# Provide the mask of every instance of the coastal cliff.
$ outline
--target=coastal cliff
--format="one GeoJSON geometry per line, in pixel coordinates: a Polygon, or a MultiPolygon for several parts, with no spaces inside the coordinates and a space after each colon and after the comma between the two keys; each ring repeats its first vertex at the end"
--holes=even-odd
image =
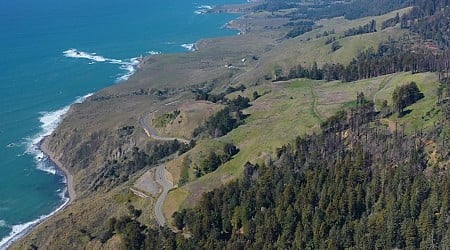
{"type": "MultiPolygon", "coordinates": [[[[353,105],[354,97],[363,91],[376,102],[377,95],[386,99],[387,93],[380,93],[388,83],[394,86],[405,79],[419,79],[427,86],[436,87],[436,74],[401,74],[354,82],[350,85],[337,81],[329,83],[315,79],[289,80],[293,67],[316,65],[323,66],[326,62],[349,64],[356,54],[378,44],[386,38],[398,38],[407,33],[398,26],[363,36],[342,39],[343,49],[331,52],[323,34],[334,32],[342,33],[349,27],[355,27],[374,18],[381,21],[395,17],[396,13],[354,21],[339,18],[319,21],[312,31],[290,39],[285,36],[293,29],[288,25],[291,14],[289,10],[252,13],[233,21],[229,26],[240,28],[241,36],[202,40],[197,43],[197,51],[181,54],[155,55],[144,58],[136,74],[126,81],[99,91],[82,103],[73,105],[58,128],[44,140],[42,148],[67,174],[72,201],[64,209],[41,224],[13,245],[12,249],[38,248],[49,249],[125,249],[121,237],[111,232],[120,229],[120,222],[136,222],[138,227],[157,228],[153,209],[159,190],[135,190],[136,184],[144,178],[154,179],[157,164],[165,164],[175,187],[169,194],[163,209],[167,220],[178,208],[195,206],[202,194],[226,184],[242,175],[248,162],[271,163],[273,153],[299,134],[316,132],[326,119],[342,108],[353,105]],[[215,112],[229,105],[228,100],[243,100],[247,102],[244,109],[232,112],[233,118],[245,120],[228,135],[219,132],[203,136],[193,135],[196,128],[202,129],[215,112]],[[155,159],[151,158],[166,144],[149,138],[140,122],[141,118],[160,126],[155,129],[173,138],[182,135],[185,140],[197,139],[188,152],[169,150],[155,159]],[[220,167],[212,170],[205,168],[211,155],[211,159],[218,159],[220,167]],[[233,153],[225,162],[222,151],[232,148],[233,153]]],[[[155,187],[155,180],[146,181],[143,186],[155,187]]],[[[432,104],[434,96],[427,94],[427,100],[432,104]]]]}
{"type": "Polygon", "coordinates": [[[130,205],[144,212],[138,219],[148,225],[155,225],[152,208],[155,201],[153,197],[142,199],[133,194],[130,190],[137,178],[154,165],[135,169],[131,165],[136,163],[133,154],[137,150],[144,153],[148,150],[150,141],[139,124],[139,119],[146,113],[164,108],[166,104],[185,100],[194,99],[192,88],[227,86],[232,78],[246,71],[256,63],[249,63],[233,69],[224,68],[226,64],[240,65],[242,58],[249,58],[263,53],[274,40],[273,33],[269,32],[245,37],[240,36],[206,40],[198,42],[199,51],[186,54],[155,55],[145,58],[140,64],[138,72],[127,81],[104,89],[90,97],[83,103],[73,105],[58,127],[42,144],[42,148],[63,171],[67,177],[71,201],[64,209],[42,223],[13,245],[11,249],[19,249],[36,247],[48,249],[77,249],[81,247],[91,249],[120,249],[120,240],[116,237],[104,240],[110,218],[128,215],[130,205]],[[256,39],[260,40],[256,43],[252,43],[256,39]]]}

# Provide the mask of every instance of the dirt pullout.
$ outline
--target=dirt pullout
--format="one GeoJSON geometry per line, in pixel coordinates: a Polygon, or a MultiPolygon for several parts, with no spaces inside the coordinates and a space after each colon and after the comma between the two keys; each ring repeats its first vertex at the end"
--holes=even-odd
{"type": "Polygon", "coordinates": [[[155,197],[161,192],[161,188],[159,184],[155,181],[155,169],[151,169],[141,176],[136,182],[134,186],[136,188],[140,190],[151,194],[155,197]]]}

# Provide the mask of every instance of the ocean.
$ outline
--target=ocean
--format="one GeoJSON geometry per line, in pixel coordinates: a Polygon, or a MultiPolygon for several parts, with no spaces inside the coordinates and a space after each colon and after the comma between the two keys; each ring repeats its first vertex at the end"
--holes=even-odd
{"type": "Polygon", "coordinates": [[[67,202],[67,197],[64,177],[48,160],[38,148],[39,141],[55,129],[73,102],[81,102],[90,94],[103,88],[127,79],[135,71],[138,57],[159,53],[181,53],[192,49],[192,44],[202,38],[236,35],[238,31],[223,28],[227,22],[238,16],[230,14],[204,14],[204,11],[215,5],[245,2],[241,0],[182,0],[174,1],[140,0],[129,1],[121,0],[62,0],[15,0],[0,2],[0,249],[6,248],[10,242],[23,234],[26,230],[52,214],[67,202]]]}

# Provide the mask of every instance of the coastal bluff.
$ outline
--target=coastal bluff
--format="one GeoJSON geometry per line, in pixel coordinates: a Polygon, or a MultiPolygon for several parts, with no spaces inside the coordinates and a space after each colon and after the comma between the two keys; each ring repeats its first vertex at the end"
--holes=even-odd
{"type": "Polygon", "coordinates": [[[111,217],[120,217],[128,214],[130,205],[143,211],[140,220],[147,225],[156,225],[152,209],[156,200],[153,198],[143,199],[136,196],[129,190],[135,181],[151,166],[138,170],[120,171],[116,169],[118,164],[129,165],[133,164],[133,154],[137,149],[145,151],[149,141],[138,121],[147,112],[163,109],[168,103],[179,102],[180,106],[187,100],[194,100],[193,88],[222,88],[244,82],[237,77],[253,79],[263,78],[249,74],[260,62],[251,58],[258,58],[276,45],[278,40],[288,29],[264,29],[265,24],[272,22],[286,22],[286,18],[271,20],[261,17],[257,24],[249,21],[253,19],[240,18],[229,27],[247,27],[246,35],[202,40],[197,43],[198,50],[194,52],[148,56],[143,59],[137,72],[128,80],[101,90],[88,98],[82,103],[73,105],[57,129],[45,139],[42,148],[63,171],[68,178],[71,201],[65,208],[41,223],[12,245],[10,249],[20,249],[37,247],[48,249],[121,249],[120,239],[115,236],[105,242],[103,240],[111,217]],[[234,65],[233,69],[224,65],[234,65]],[[244,64],[243,57],[248,59],[244,64]]]}

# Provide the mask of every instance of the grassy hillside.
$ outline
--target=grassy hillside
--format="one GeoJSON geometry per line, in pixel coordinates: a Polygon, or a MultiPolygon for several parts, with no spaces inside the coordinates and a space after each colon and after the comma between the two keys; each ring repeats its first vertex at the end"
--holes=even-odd
{"type": "MultiPolygon", "coordinates": [[[[249,115],[245,125],[236,129],[217,141],[230,141],[237,145],[241,151],[231,161],[226,163],[214,172],[196,179],[191,177],[192,181],[185,186],[171,191],[165,205],[165,213],[168,218],[180,207],[191,206],[197,202],[202,193],[218,187],[238,177],[242,172],[245,162],[264,162],[270,159],[275,150],[298,135],[317,131],[321,122],[341,109],[354,105],[354,101],[358,92],[363,92],[368,99],[374,101],[378,106],[385,98],[391,105],[391,95],[395,86],[415,80],[426,97],[411,107],[412,112],[399,119],[395,114],[382,121],[389,126],[396,123],[410,124],[406,130],[411,131],[420,127],[430,127],[439,117],[435,114],[436,92],[438,84],[437,75],[430,73],[421,74],[399,73],[397,74],[362,80],[350,83],[315,81],[304,79],[273,84],[267,83],[249,88],[245,93],[249,98],[254,91],[269,93],[251,103],[252,107],[246,110],[249,115]]],[[[252,70],[247,73],[243,73],[234,79],[235,84],[261,80],[261,76],[273,74],[275,68],[280,68],[285,72],[295,65],[300,64],[308,66],[315,62],[320,65],[326,62],[330,62],[346,64],[359,52],[371,47],[376,48],[380,42],[390,39],[399,39],[403,36],[409,34],[407,30],[403,30],[398,26],[381,30],[381,23],[399,13],[401,15],[411,9],[407,8],[377,17],[369,17],[350,21],[342,18],[323,20],[318,23],[323,27],[304,34],[298,37],[281,42],[277,47],[264,54],[252,70]],[[377,32],[347,37],[342,37],[345,30],[367,24],[373,19],[377,21],[377,32]],[[329,45],[324,43],[330,36],[334,36],[343,47],[332,53],[329,45]],[[335,30],[336,34],[325,37],[320,35],[325,31],[335,30]]],[[[179,177],[179,167],[182,160],[168,164],[175,175],[179,177]]],[[[201,151],[207,152],[213,147],[200,143],[201,151]]],[[[192,164],[196,164],[195,157],[189,157],[192,164]]],[[[199,153],[194,150],[193,154],[199,153]]]]}
{"type": "Polygon", "coordinates": [[[402,36],[410,34],[408,30],[401,29],[397,24],[397,26],[381,30],[381,23],[385,20],[394,17],[397,13],[402,14],[408,12],[411,8],[407,8],[375,17],[369,17],[353,20],[347,20],[341,17],[328,20],[322,20],[316,23],[320,28],[311,31],[292,39],[285,39],[278,45],[263,55],[252,71],[246,74],[243,74],[237,79],[243,82],[252,82],[260,80],[262,76],[267,75],[271,76],[276,68],[282,69],[286,75],[292,67],[300,64],[307,67],[311,66],[313,62],[317,62],[319,66],[325,63],[340,63],[346,65],[355,57],[357,53],[371,47],[377,48],[380,42],[386,41],[389,39],[400,39],[402,36]],[[369,23],[373,18],[377,23],[377,32],[359,35],[344,37],[344,32],[349,29],[357,27],[369,23]],[[331,37],[335,37],[342,47],[336,51],[331,52],[331,45],[324,42],[331,37]],[[336,33],[324,36],[323,33],[333,31],[336,33]]]}
{"type": "Polygon", "coordinates": [[[179,175],[179,171],[175,170],[186,156],[191,158],[191,165],[198,164],[198,160],[202,159],[202,153],[215,148],[220,148],[220,142],[232,142],[239,147],[240,151],[232,160],[226,163],[213,172],[196,179],[186,185],[171,191],[165,205],[166,217],[170,217],[172,213],[180,207],[193,205],[197,202],[202,193],[218,187],[238,177],[242,174],[244,164],[248,161],[254,163],[264,163],[270,159],[277,148],[293,140],[296,136],[317,131],[321,122],[338,111],[348,107],[354,105],[357,93],[363,92],[368,100],[375,100],[376,104],[385,99],[391,103],[391,97],[392,91],[395,86],[413,81],[417,82],[420,89],[425,94],[425,98],[410,106],[411,112],[400,118],[395,114],[383,120],[387,124],[392,124],[396,122],[408,124],[407,130],[411,131],[420,126],[426,127],[431,125],[439,119],[438,115],[421,118],[428,110],[432,110],[437,100],[436,91],[438,84],[437,75],[432,73],[413,74],[406,72],[348,83],[317,81],[305,79],[300,79],[287,82],[263,85],[247,89],[244,93],[248,95],[256,90],[260,93],[267,93],[253,102],[251,107],[245,110],[249,115],[244,125],[237,128],[222,138],[204,141],[200,141],[195,149],[171,164],[170,170],[179,175]]]}
{"type": "Polygon", "coordinates": [[[409,107],[407,111],[408,114],[400,118],[396,115],[392,116],[388,121],[384,120],[386,122],[394,122],[407,124],[407,130],[410,131],[424,129],[431,127],[439,118],[440,111],[436,106],[437,98],[438,78],[436,74],[429,73],[413,75],[406,73],[402,73],[394,76],[387,81],[379,92],[375,99],[375,103],[379,106],[383,100],[387,100],[389,105],[392,105],[392,101],[391,97],[395,87],[415,81],[425,97],[409,107]]]}
{"type": "Polygon", "coordinates": [[[143,212],[136,220],[149,227],[156,225],[153,218],[153,205],[156,197],[139,197],[129,189],[145,182],[145,176],[153,176],[150,171],[155,166],[146,164],[135,170],[150,148],[149,143],[155,141],[147,137],[139,122],[141,118],[151,113],[149,120],[162,136],[192,138],[192,131],[225,105],[195,100],[195,93],[199,90],[222,93],[230,86],[245,85],[246,90],[228,94],[229,100],[241,94],[250,98],[252,106],[242,111],[248,115],[243,124],[224,136],[217,138],[200,138],[195,147],[186,153],[162,159],[167,161],[166,168],[172,175],[175,187],[170,193],[164,205],[166,219],[181,207],[192,206],[198,201],[202,194],[240,177],[246,162],[259,163],[269,163],[278,148],[292,141],[296,136],[319,131],[321,122],[342,109],[354,105],[357,93],[362,92],[379,106],[384,99],[389,100],[394,87],[414,80],[425,95],[423,99],[409,107],[412,111],[400,118],[394,115],[382,120],[388,127],[396,122],[411,125],[410,130],[429,126],[439,119],[439,111],[433,109],[436,99],[437,76],[431,73],[415,74],[401,73],[348,83],[318,81],[303,79],[273,83],[269,79],[277,68],[286,73],[291,67],[301,64],[309,66],[315,60],[319,65],[328,62],[338,62],[346,64],[360,51],[391,38],[399,38],[407,32],[395,27],[373,33],[342,38],[344,31],[367,23],[374,18],[380,27],[382,21],[395,16],[396,11],[379,17],[371,17],[350,21],[340,18],[319,21],[320,28],[291,39],[284,38],[290,29],[283,25],[289,21],[289,10],[272,13],[262,12],[250,14],[232,22],[228,25],[240,29],[242,35],[217,39],[203,40],[198,43],[199,51],[182,54],[159,55],[146,58],[138,72],[129,81],[101,90],[85,102],[74,107],[56,131],[48,138],[50,149],[74,177],[77,199],[68,207],[38,227],[29,235],[15,245],[15,249],[23,249],[33,245],[49,249],[57,249],[69,245],[75,248],[116,249],[120,242],[117,234],[103,244],[101,240],[105,232],[111,232],[108,220],[130,214],[130,205],[143,212]],[[240,149],[239,153],[216,170],[200,177],[195,176],[194,166],[199,166],[211,151],[219,152],[226,143],[232,143],[240,149]],[[342,47],[334,52],[330,52],[330,44],[325,44],[327,37],[318,35],[334,29],[334,35],[342,47]],[[256,90],[261,96],[254,101],[253,94],[256,90]],[[125,168],[134,169],[129,172],[120,172],[125,168]],[[180,178],[188,182],[180,184],[180,178]]]}

